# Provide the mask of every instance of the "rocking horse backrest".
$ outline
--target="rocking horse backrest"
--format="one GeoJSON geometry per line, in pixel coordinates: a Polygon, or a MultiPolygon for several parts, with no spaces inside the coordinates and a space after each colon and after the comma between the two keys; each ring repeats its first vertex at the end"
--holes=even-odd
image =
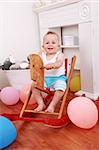
{"type": "Polygon", "coordinates": [[[31,54],[30,56],[29,54],[30,66],[30,72],[31,80],[35,81],[36,82],[36,86],[34,86],[38,88],[42,89],[40,88],[44,89],[44,66],[42,60],[40,56],[36,54],[31,54]]]}

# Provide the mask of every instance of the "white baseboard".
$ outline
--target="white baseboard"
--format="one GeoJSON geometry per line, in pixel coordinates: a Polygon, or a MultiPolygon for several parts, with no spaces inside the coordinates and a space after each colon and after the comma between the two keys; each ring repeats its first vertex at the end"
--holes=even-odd
{"type": "Polygon", "coordinates": [[[99,96],[99,94],[92,93],[80,90],[81,91],[76,92],[75,95],[78,96],[83,96],[81,95],[85,94],[85,96],[95,101],[95,99],[96,101],[99,96]]]}

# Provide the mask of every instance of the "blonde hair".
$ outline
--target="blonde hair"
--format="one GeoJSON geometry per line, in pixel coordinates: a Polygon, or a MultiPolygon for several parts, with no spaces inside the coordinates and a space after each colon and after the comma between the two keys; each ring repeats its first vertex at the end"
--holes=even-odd
{"type": "Polygon", "coordinates": [[[59,42],[59,36],[56,32],[50,31],[49,31],[44,35],[43,40],[44,41],[45,36],[50,35],[48,34],[56,35],[58,39],[59,42]]]}

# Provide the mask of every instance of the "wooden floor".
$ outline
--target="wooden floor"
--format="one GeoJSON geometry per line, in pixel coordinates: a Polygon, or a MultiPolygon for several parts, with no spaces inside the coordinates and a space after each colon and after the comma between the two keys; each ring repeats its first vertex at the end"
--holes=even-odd
{"type": "MultiPolygon", "coordinates": [[[[13,121],[14,126],[15,125],[17,132],[17,137],[15,141],[7,148],[4,150],[99,150],[99,121],[97,124],[94,128],[86,130],[85,129],[81,129],[77,127],[71,123],[69,125],[59,129],[50,128],[41,123],[30,122],[18,121],[13,121]]],[[[10,113],[19,113],[20,109],[22,106],[21,102],[13,106],[8,106],[4,105],[0,100],[0,113],[5,113],[3,112],[10,113]]]]}

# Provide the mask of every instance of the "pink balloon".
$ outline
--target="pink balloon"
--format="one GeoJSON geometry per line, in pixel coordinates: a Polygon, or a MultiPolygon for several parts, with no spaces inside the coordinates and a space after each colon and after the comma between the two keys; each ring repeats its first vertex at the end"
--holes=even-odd
{"type": "MultiPolygon", "coordinates": [[[[20,91],[20,100],[24,103],[29,93],[29,92],[31,85],[32,84],[28,84],[24,86],[20,91]]],[[[30,99],[28,104],[31,104],[29,105],[34,104],[36,103],[36,101],[33,97],[33,94],[30,99]]]]}
{"type": "Polygon", "coordinates": [[[96,106],[93,101],[85,97],[77,97],[73,99],[69,102],[67,109],[67,113],[69,117],[69,118],[72,122],[73,123],[77,126],[81,128],[88,129],[94,127],[98,120],[98,110],[96,106]]]}
{"type": "Polygon", "coordinates": [[[13,87],[5,87],[5,89],[4,87],[0,93],[0,96],[1,100],[4,104],[11,105],[12,105],[16,104],[19,100],[19,91],[13,87]]]}

